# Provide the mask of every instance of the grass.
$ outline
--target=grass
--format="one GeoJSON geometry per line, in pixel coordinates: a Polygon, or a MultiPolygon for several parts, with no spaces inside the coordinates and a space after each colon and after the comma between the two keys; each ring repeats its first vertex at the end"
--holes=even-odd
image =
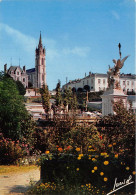
{"type": "Polygon", "coordinates": [[[37,169],[39,168],[35,165],[27,166],[23,166],[11,165],[7,166],[9,165],[0,165],[0,175],[6,174],[9,173],[15,173],[13,174],[20,172],[27,172],[31,170],[37,169]]]}

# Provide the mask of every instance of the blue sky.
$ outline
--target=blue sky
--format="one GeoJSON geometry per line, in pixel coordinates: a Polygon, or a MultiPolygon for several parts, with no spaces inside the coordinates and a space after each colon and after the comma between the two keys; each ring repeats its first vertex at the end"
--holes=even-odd
{"type": "Polygon", "coordinates": [[[66,76],[68,81],[84,77],[85,72],[88,76],[89,72],[98,73],[106,73],[109,65],[114,66],[112,59],[116,59],[119,58],[118,49],[118,43],[120,42],[122,46],[121,50],[122,52],[122,58],[129,54],[130,56],[126,61],[124,66],[121,71],[125,73],[135,73],[135,0],[0,0],[0,70],[3,70],[3,66],[6,62],[10,66],[12,60],[12,65],[19,65],[19,57],[21,66],[26,65],[27,69],[35,67],[35,49],[38,44],[40,32],[42,33],[42,42],[46,49],[46,59],[47,81],[50,90],[55,88],[59,78],[62,85],[66,83],[66,76]]]}

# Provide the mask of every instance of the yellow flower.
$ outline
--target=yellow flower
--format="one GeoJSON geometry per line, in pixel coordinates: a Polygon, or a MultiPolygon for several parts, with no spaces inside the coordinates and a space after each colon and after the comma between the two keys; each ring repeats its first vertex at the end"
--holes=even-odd
{"type": "Polygon", "coordinates": [[[112,147],[112,144],[109,144],[108,147],[112,147]]]}
{"type": "Polygon", "coordinates": [[[79,168],[75,169],[78,171],[79,171],[79,168]]]}
{"type": "Polygon", "coordinates": [[[105,155],[105,158],[109,157],[109,155],[105,155]]]}
{"type": "Polygon", "coordinates": [[[82,157],[83,155],[84,154],[79,154],[79,157],[82,157]]]}
{"type": "Polygon", "coordinates": [[[109,179],[105,177],[104,176],[104,181],[107,181],[109,179]]]}
{"type": "Polygon", "coordinates": [[[92,174],[93,173],[96,171],[92,170],[92,174]]]}
{"type": "Polygon", "coordinates": [[[91,155],[89,155],[89,159],[91,159],[91,155]]]}
{"type": "Polygon", "coordinates": [[[76,159],[80,160],[81,158],[81,156],[77,156],[79,157],[76,159]]]}
{"type": "Polygon", "coordinates": [[[46,150],[45,153],[48,154],[51,152],[48,150],[46,150]]]}
{"type": "Polygon", "coordinates": [[[118,154],[115,154],[115,158],[118,158],[118,154]]]}
{"type": "Polygon", "coordinates": [[[89,147],[90,148],[92,148],[91,144],[89,147]]]}
{"type": "Polygon", "coordinates": [[[134,176],[136,173],[134,170],[132,173],[134,176]]]}
{"type": "Polygon", "coordinates": [[[95,154],[95,158],[98,158],[100,156],[96,155],[95,154]]]}
{"type": "Polygon", "coordinates": [[[108,165],[109,163],[109,161],[104,161],[104,165],[108,165]]]}
{"type": "Polygon", "coordinates": [[[79,146],[78,148],[77,146],[76,151],[79,152],[80,150],[79,146]]]}
{"type": "Polygon", "coordinates": [[[105,153],[101,153],[101,156],[105,155],[103,154],[105,153]]]}
{"type": "Polygon", "coordinates": [[[98,169],[96,165],[94,168],[94,170],[97,170],[98,169]]]}
{"type": "Polygon", "coordinates": [[[103,176],[105,174],[102,172],[100,172],[100,175],[103,176]]]}
{"type": "Polygon", "coordinates": [[[96,159],[94,158],[92,158],[92,161],[96,161],[96,159]]]}
{"type": "Polygon", "coordinates": [[[126,170],[129,170],[131,168],[127,167],[126,166],[126,170]]]}

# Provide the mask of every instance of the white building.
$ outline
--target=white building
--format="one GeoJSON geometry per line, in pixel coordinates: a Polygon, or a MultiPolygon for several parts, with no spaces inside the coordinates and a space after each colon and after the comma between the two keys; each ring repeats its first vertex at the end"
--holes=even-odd
{"type": "MultiPolygon", "coordinates": [[[[76,90],[76,91],[79,90],[87,89],[91,92],[97,92],[103,90],[105,91],[108,87],[108,78],[107,74],[93,73],[90,72],[89,75],[84,77],[84,78],[71,81],[70,81],[66,84],[62,86],[62,89],[69,88],[69,87],[76,90]]],[[[121,88],[122,88],[124,92],[132,92],[132,91],[136,93],[136,75],[128,74],[120,74],[120,82],[121,88]]]]}

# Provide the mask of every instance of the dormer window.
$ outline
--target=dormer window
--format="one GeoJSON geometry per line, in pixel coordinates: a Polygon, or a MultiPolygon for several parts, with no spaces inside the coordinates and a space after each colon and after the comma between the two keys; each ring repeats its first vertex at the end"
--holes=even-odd
{"type": "Polygon", "coordinates": [[[19,75],[19,72],[17,72],[17,75],[19,75]]]}

